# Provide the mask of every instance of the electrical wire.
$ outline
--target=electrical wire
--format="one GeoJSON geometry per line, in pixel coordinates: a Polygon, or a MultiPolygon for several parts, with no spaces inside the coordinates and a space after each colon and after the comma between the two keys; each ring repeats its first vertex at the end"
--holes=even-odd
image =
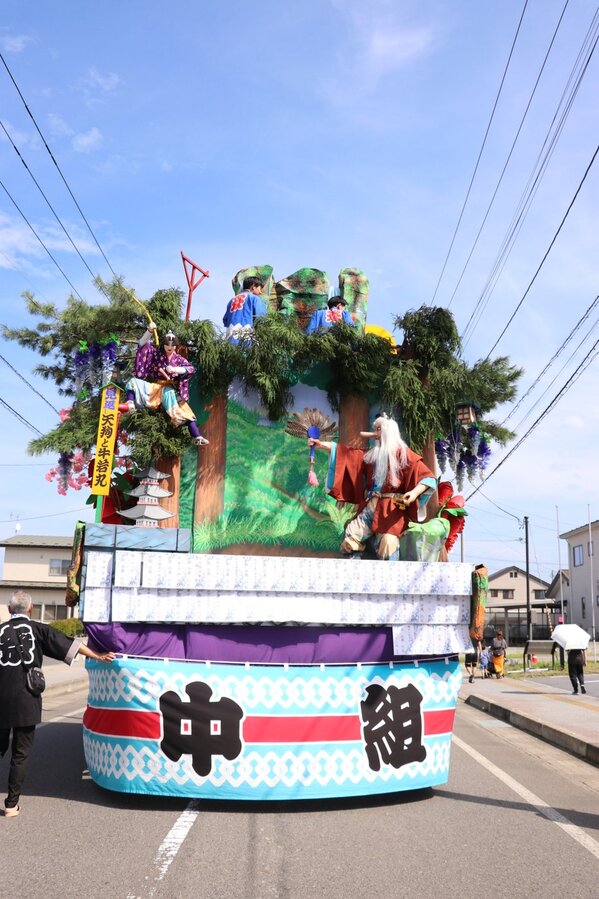
{"type": "Polygon", "coordinates": [[[19,150],[1,119],[0,126],[5,134],[26,170],[36,186],[63,232],[95,282],[96,275],[92,270],[76,245],[56,211],[19,150]]]}
{"type": "Polygon", "coordinates": [[[528,180],[494,262],[492,268],[463,332],[463,343],[465,348],[476,327],[504,268],[529,211],[556,147],[597,45],[599,28],[599,9],[595,13],[569,77],[528,180]],[[564,107],[558,119],[562,106],[564,107]]]}
{"type": "Polygon", "coordinates": [[[50,157],[89,231],[95,243],[114,277],[118,277],[105,254],[90,224],[82,210],[73,193],[40,128],[27,103],[2,53],[0,51],[0,60],[4,66],[14,86],[50,157]]]}
{"type": "MultiPolygon", "coordinates": [[[[573,374],[553,398],[541,414],[520,439],[510,450],[506,455],[485,478],[485,484],[489,479],[523,443],[552,409],[579,378],[588,366],[599,353],[599,340],[597,340],[587,355],[582,361],[573,374]]],[[[481,487],[479,484],[466,499],[466,501],[480,491],[481,487]]]]}
{"type": "MultiPolygon", "coordinates": [[[[582,325],[587,319],[599,302],[599,294],[584,313],[570,333],[526,391],[514,406],[502,422],[501,426],[505,425],[507,421],[511,418],[526,398],[531,393],[553,364],[559,357],[562,352],[582,325]]],[[[588,339],[587,338],[597,325],[597,320],[589,331],[584,339],[588,339]]],[[[577,352],[581,345],[580,343],[575,352],[577,352]]],[[[548,388],[551,387],[554,382],[552,381],[548,388]]]]}
{"type": "Polygon", "coordinates": [[[557,239],[590,171],[599,151],[599,145],[598,145],[571,201],[542,259],[517,306],[497,339],[487,354],[487,361],[508,329],[531,289],[557,239]]]}
{"type": "Polygon", "coordinates": [[[479,228],[471,249],[462,269],[460,276],[448,303],[448,308],[450,308],[469,264],[489,215],[515,148],[544,70],[568,5],[570,0],[566,0],[535,82],[507,157],[479,228]]]}
{"type": "Polygon", "coordinates": [[[77,297],[83,302],[85,302],[64,271],[52,254],[35,229],[29,221],[12,196],[2,181],[0,179],[0,185],[21,216],[52,261],[61,273],[77,297]]]}
{"type": "Polygon", "coordinates": [[[440,275],[431,300],[431,306],[435,299],[457,236],[477,172],[491,126],[507,74],[525,13],[529,0],[525,0],[523,8],[501,80],[483,140],[462,208],[444,261],[440,275]]]}
{"type": "Polygon", "coordinates": [[[0,404],[5,408],[15,417],[23,424],[40,437],[44,436],[41,431],[40,431],[28,421],[16,410],[0,397],[0,404]]]}
{"type": "MultiPolygon", "coordinates": [[[[18,521],[22,522],[25,521],[30,521],[43,519],[51,517],[56,517],[69,514],[77,513],[85,511],[92,511],[92,506],[85,506],[80,508],[57,513],[53,513],[45,515],[29,517],[23,518],[19,517],[18,521]]],[[[14,522],[14,519],[10,519],[6,520],[0,520],[0,523],[9,523],[14,522]]]]}
{"type": "Polygon", "coordinates": [[[13,366],[5,357],[0,354],[0,360],[3,362],[36,394],[57,414],[60,414],[58,409],[54,406],[13,366]]]}

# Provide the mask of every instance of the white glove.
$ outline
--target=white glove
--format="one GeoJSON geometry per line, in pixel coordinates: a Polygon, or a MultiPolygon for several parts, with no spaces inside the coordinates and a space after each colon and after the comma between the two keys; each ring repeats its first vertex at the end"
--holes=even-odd
{"type": "Polygon", "coordinates": [[[183,375],[187,373],[187,369],[182,366],[167,366],[167,372],[174,375],[183,375]]]}

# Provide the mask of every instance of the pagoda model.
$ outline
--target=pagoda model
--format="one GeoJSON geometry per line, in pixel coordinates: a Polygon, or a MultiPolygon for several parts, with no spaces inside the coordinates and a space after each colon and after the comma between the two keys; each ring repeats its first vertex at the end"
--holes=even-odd
{"type": "Polygon", "coordinates": [[[172,492],[160,486],[159,482],[169,477],[166,473],[160,471],[151,465],[138,473],[139,485],[128,491],[130,496],[137,497],[137,504],[132,508],[119,512],[120,515],[133,520],[136,527],[154,528],[159,526],[159,522],[172,517],[173,513],[164,510],[159,504],[160,499],[172,496],[172,492]]]}

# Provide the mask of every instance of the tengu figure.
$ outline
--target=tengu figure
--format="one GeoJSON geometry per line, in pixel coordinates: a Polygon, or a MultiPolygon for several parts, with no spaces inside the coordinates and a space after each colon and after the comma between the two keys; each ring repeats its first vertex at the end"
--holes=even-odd
{"type": "Polygon", "coordinates": [[[244,715],[242,708],[230,698],[222,698],[218,701],[211,701],[212,689],[204,682],[196,681],[188,684],[185,689],[190,701],[183,700],[177,692],[169,691],[161,695],[159,704],[162,718],[163,738],[160,745],[165,755],[173,761],[178,761],[183,754],[191,754],[193,771],[203,777],[211,773],[212,755],[220,755],[229,760],[236,758],[241,753],[240,722],[244,715]]]}
{"type": "Polygon", "coordinates": [[[374,771],[379,771],[382,764],[398,768],[413,762],[422,762],[426,757],[426,749],[422,744],[421,692],[412,684],[402,688],[391,686],[387,688],[373,683],[366,688],[367,699],[360,703],[363,726],[362,730],[369,767],[374,771]]]}

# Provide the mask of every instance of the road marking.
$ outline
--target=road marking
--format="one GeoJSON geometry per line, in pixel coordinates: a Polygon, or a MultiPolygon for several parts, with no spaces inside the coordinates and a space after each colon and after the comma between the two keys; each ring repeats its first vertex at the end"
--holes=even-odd
{"type": "Polygon", "coordinates": [[[80,708],[68,713],[68,714],[55,717],[47,720],[37,725],[38,729],[52,723],[55,723],[61,721],[66,720],[78,715],[82,715],[88,706],[84,706],[80,708]]]}
{"type": "Polygon", "coordinates": [[[154,865],[157,870],[154,879],[154,885],[147,897],[152,897],[155,893],[156,889],[165,876],[195,821],[200,811],[200,804],[198,800],[192,800],[179,817],[161,844],[154,860],[154,865]]]}
{"type": "Polygon", "coordinates": [[[573,839],[590,852],[594,856],[599,860],[599,843],[590,836],[582,829],[576,825],[521,784],[500,768],[496,766],[485,757],[454,734],[453,742],[460,748],[468,754],[486,770],[496,777],[545,817],[560,827],[573,839]]]}

